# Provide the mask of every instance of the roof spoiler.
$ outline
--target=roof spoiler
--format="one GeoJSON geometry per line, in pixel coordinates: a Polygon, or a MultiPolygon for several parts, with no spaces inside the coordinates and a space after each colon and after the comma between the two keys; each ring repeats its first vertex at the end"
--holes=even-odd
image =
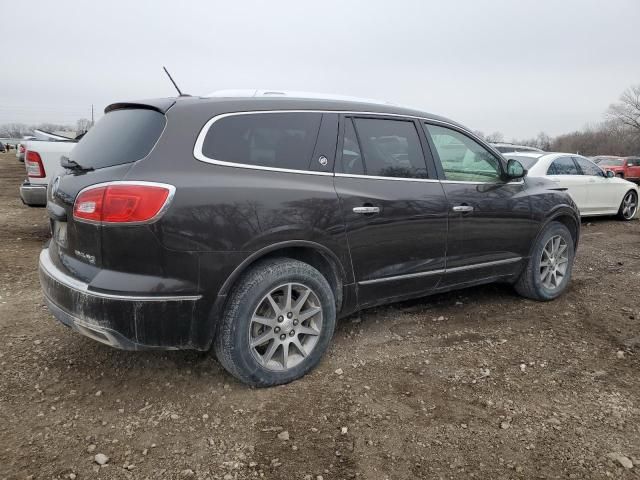
{"type": "Polygon", "coordinates": [[[137,102],[120,102],[111,104],[106,107],[104,111],[105,114],[115,110],[132,109],[144,109],[153,110],[163,114],[171,108],[175,103],[175,98],[162,98],[160,99],[156,99],[137,102]]]}

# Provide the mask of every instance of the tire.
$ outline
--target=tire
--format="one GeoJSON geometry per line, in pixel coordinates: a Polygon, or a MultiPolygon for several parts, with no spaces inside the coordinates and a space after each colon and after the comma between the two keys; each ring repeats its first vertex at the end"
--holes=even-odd
{"type": "Polygon", "coordinates": [[[520,295],[534,300],[543,301],[553,300],[562,294],[570,281],[575,254],[574,240],[566,226],[558,222],[551,222],[546,226],[537,239],[527,266],[516,283],[515,288],[520,295]],[[554,260],[546,253],[554,247],[549,248],[551,239],[559,239],[560,251],[563,244],[566,248],[559,254],[553,254],[554,260]],[[557,268],[556,276],[544,274],[549,270],[557,268]],[[566,265],[564,272],[558,280],[558,274],[563,265],[566,265]],[[557,280],[557,286],[553,286],[553,279],[557,280]],[[544,263],[552,265],[545,268],[544,263]],[[566,263],[562,260],[566,257],[566,263]]]}
{"type": "Polygon", "coordinates": [[[615,175],[617,176],[616,177],[623,179],[624,179],[624,174],[620,173],[619,173],[615,175]]]}
{"type": "Polygon", "coordinates": [[[335,297],[329,283],[320,272],[308,264],[290,258],[277,258],[259,262],[240,278],[230,295],[214,343],[214,350],[218,360],[228,372],[243,382],[252,386],[263,387],[285,384],[302,377],[318,364],[332,337],[336,321],[335,297]],[[287,308],[287,295],[291,300],[291,308],[287,308]],[[302,305],[297,304],[306,295],[302,305]],[[265,343],[258,343],[266,337],[265,343]],[[292,313],[289,319],[286,313],[292,313]]]}
{"type": "Polygon", "coordinates": [[[618,213],[619,218],[623,220],[628,221],[632,220],[636,216],[638,209],[638,196],[637,192],[633,190],[629,190],[624,196],[621,203],[618,213]]]}

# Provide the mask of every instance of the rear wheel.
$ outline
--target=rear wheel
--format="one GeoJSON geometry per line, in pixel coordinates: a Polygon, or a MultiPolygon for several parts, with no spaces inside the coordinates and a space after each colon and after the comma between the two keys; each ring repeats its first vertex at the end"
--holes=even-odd
{"type": "Polygon", "coordinates": [[[631,190],[625,194],[621,203],[618,214],[620,218],[627,221],[632,220],[635,216],[637,212],[638,208],[638,195],[636,191],[631,190]]]}
{"type": "Polygon", "coordinates": [[[538,238],[527,266],[515,286],[517,292],[524,296],[535,300],[546,301],[551,300],[561,295],[566,288],[570,279],[574,260],[574,241],[567,227],[558,222],[551,222],[543,231],[538,238]]]}
{"type": "Polygon", "coordinates": [[[320,272],[308,264],[293,259],[281,258],[260,262],[244,275],[231,293],[214,346],[216,355],[221,364],[233,375],[245,383],[263,387],[287,383],[301,377],[318,364],[328,345],[334,330],[336,313],[334,295],[329,284],[320,272]]]}

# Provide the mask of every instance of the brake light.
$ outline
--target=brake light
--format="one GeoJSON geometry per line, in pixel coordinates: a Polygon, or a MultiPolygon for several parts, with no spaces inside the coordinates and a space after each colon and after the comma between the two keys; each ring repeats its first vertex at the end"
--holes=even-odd
{"type": "Polygon", "coordinates": [[[37,152],[33,151],[27,151],[26,156],[25,163],[28,177],[35,178],[45,178],[45,170],[40,156],[37,152]]]}
{"type": "Polygon", "coordinates": [[[74,204],[73,216],[76,220],[102,223],[139,223],[148,222],[154,219],[164,210],[171,200],[176,187],[170,185],[147,182],[135,182],[116,182],[108,184],[101,184],[84,189],[77,197],[74,204]]]}

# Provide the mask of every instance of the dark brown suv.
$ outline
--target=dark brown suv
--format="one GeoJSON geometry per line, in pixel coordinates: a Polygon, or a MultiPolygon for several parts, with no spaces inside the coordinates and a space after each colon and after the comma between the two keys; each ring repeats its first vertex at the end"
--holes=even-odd
{"type": "Polygon", "coordinates": [[[40,255],[40,276],[46,301],[60,322],[95,340],[123,349],[212,349],[228,371],[248,384],[266,386],[288,382],[305,374],[318,363],[332,336],[336,320],[362,308],[494,281],[511,282],[523,296],[546,301],[559,296],[569,282],[580,225],[577,209],[567,194],[545,180],[524,178],[525,171],[517,161],[505,161],[501,154],[463,127],[447,119],[390,105],[341,100],[278,97],[274,98],[181,97],[110,105],[106,114],[63,161],[64,173],[52,180],[47,193],[53,238],[40,255]]]}

